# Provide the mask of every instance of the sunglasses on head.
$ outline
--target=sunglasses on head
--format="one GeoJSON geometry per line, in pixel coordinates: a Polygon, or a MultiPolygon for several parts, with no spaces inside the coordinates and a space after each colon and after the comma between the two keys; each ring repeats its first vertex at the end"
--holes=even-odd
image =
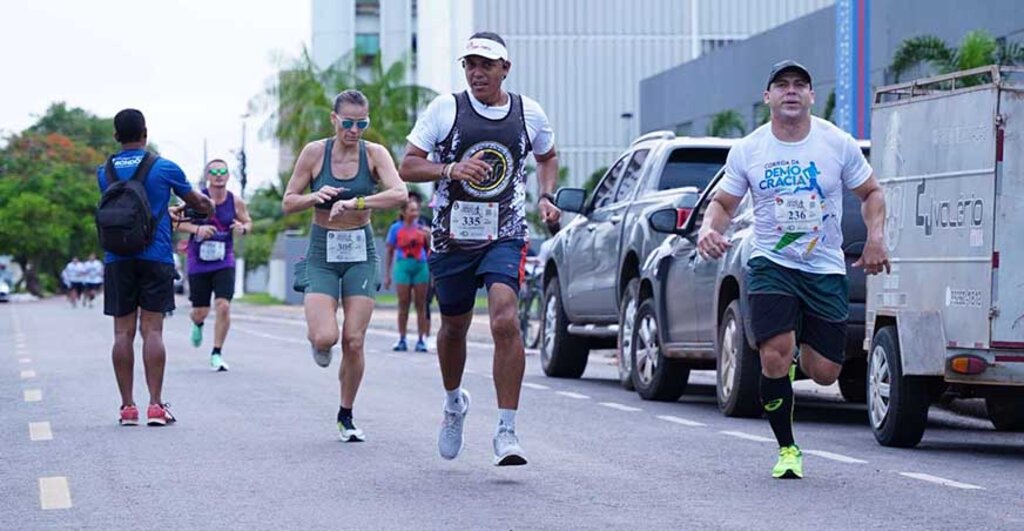
{"type": "Polygon", "coordinates": [[[227,175],[229,171],[225,168],[212,168],[208,170],[208,174],[215,176],[220,176],[227,175]]]}
{"type": "Polygon", "coordinates": [[[366,119],[357,120],[349,119],[341,119],[340,122],[342,129],[350,129],[353,125],[357,126],[359,130],[364,130],[368,127],[370,122],[368,118],[366,119]]]}

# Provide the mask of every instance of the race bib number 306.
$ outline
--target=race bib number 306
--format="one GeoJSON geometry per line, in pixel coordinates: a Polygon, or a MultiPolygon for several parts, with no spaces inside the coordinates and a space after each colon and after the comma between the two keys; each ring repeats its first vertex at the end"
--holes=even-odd
{"type": "Polygon", "coordinates": [[[326,235],[326,254],[327,262],[332,263],[363,262],[367,260],[367,250],[366,235],[363,229],[357,229],[355,230],[328,231],[326,235]]]}
{"type": "Polygon", "coordinates": [[[776,196],[774,213],[778,232],[798,232],[805,233],[819,231],[822,220],[822,208],[821,203],[822,199],[817,192],[809,191],[803,191],[790,194],[776,196]]]}
{"type": "Polygon", "coordinates": [[[498,203],[456,201],[453,205],[450,217],[450,235],[453,240],[496,240],[498,229],[498,203]]]}

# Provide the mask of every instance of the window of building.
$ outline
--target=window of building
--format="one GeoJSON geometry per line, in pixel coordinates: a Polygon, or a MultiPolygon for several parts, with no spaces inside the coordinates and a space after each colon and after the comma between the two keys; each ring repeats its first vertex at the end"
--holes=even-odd
{"type": "Polygon", "coordinates": [[[380,11],[380,0],[355,0],[355,9],[357,14],[364,15],[378,15],[380,11]]]}
{"type": "Polygon", "coordinates": [[[371,66],[376,58],[380,53],[380,34],[356,34],[355,39],[355,46],[356,58],[359,66],[371,66]]]}
{"type": "Polygon", "coordinates": [[[736,39],[701,39],[701,55],[703,55],[724,47],[736,41],[736,39]]]}

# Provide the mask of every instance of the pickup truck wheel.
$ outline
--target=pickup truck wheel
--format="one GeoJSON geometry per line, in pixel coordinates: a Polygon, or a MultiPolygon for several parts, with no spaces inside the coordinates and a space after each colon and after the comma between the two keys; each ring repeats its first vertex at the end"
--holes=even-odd
{"type": "Polygon", "coordinates": [[[899,447],[913,447],[919,443],[926,427],[929,404],[929,381],[926,377],[903,376],[897,332],[894,326],[886,326],[875,332],[868,362],[868,410],[870,423],[876,439],[882,446],[899,447]]]}
{"type": "Polygon", "coordinates": [[[634,390],[632,379],[632,374],[634,351],[632,338],[638,304],[639,287],[640,283],[639,279],[632,279],[628,283],[620,305],[619,320],[619,329],[617,351],[617,363],[620,386],[628,390],[634,390]]]}
{"type": "Polygon", "coordinates": [[[568,331],[569,322],[562,305],[558,278],[552,278],[545,287],[540,350],[540,357],[543,371],[548,377],[569,378],[579,378],[586,368],[589,351],[588,345],[584,338],[571,335],[568,331]]]}
{"type": "Polygon", "coordinates": [[[986,405],[989,418],[996,429],[1000,431],[1024,431],[1024,396],[1003,394],[986,397],[986,405]]]}
{"type": "Polygon", "coordinates": [[[658,326],[653,299],[648,298],[639,305],[632,333],[632,339],[634,355],[633,382],[637,393],[646,400],[675,402],[683,393],[687,385],[690,369],[679,360],[663,358],[658,331],[658,326]]]}
{"type": "Polygon", "coordinates": [[[719,325],[718,344],[718,352],[716,367],[716,393],[719,409],[726,417],[740,417],[753,418],[761,415],[759,392],[761,365],[758,351],[749,347],[745,334],[739,301],[732,301],[727,308],[719,325]]]}

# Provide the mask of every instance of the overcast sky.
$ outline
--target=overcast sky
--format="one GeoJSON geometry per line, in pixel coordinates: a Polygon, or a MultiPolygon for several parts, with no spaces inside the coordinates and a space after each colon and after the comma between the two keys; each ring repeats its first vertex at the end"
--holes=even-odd
{"type": "MultiPolygon", "coordinates": [[[[138,107],[146,116],[151,140],[158,145],[163,156],[178,162],[193,182],[202,170],[204,137],[210,158],[223,157],[235,168],[234,152],[241,144],[242,119],[250,99],[262,90],[277,69],[279,55],[294,57],[310,39],[310,2],[306,0],[275,1],[197,0],[127,1],[121,0],[47,0],[13,1],[0,1],[0,94],[0,129],[5,137],[30,126],[51,102],[63,101],[102,116],[111,116],[124,107],[138,107]]],[[[277,146],[258,137],[265,117],[249,118],[246,142],[250,190],[274,177],[277,170],[277,146]]]]}

